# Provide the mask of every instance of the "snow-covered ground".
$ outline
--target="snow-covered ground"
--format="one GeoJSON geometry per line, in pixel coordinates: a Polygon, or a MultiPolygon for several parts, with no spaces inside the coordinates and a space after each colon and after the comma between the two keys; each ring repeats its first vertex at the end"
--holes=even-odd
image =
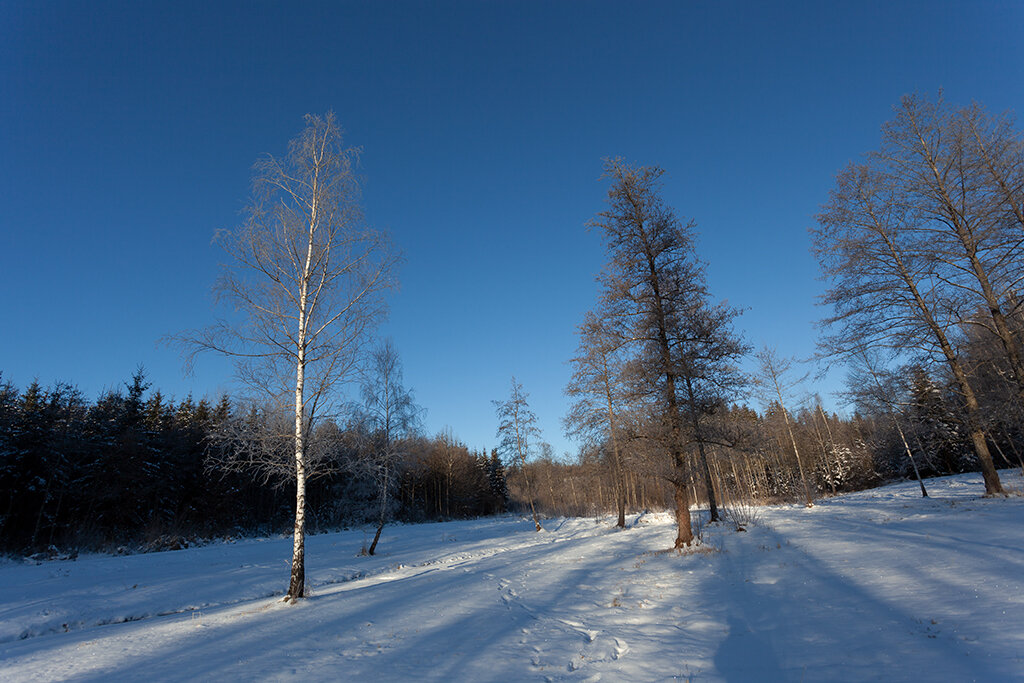
{"type": "MultiPolygon", "coordinates": [[[[545,532],[535,533],[529,520],[510,518],[386,528],[377,558],[357,556],[365,534],[357,530],[308,538],[307,573],[313,596],[293,607],[279,602],[288,578],[290,539],[255,540],[135,556],[87,556],[74,561],[0,564],[0,680],[374,680],[515,681],[519,680],[986,681],[1024,680],[1024,498],[983,499],[980,474],[928,481],[932,498],[922,499],[914,482],[825,500],[811,509],[789,506],[758,509],[760,521],[741,533],[730,523],[705,528],[703,552],[666,552],[674,537],[672,517],[663,513],[631,517],[628,530],[614,530],[611,519],[547,520],[545,532]]],[[[1020,473],[1004,471],[1004,484],[1021,489],[1020,473]]]]}

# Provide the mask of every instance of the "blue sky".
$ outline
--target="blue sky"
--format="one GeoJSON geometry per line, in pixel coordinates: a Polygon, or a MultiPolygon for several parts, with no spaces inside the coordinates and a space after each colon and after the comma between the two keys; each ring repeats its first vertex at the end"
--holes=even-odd
{"type": "MultiPolygon", "coordinates": [[[[175,352],[155,344],[162,335],[205,325],[215,318],[210,292],[222,254],[210,241],[216,229],[236,226],[247,197],[251,165],[262,153],[282,153],[307,114],[335,110],[351,144],[363,146],[364,202],[370,222],[391,232],[407,258],[383,334],[392,335],[431,432],[447,427],[474,449],[496,444],[492,399],[505,398],[512,374],[524,384],[547,439],[559,454],[577,448],[560,433],[576,326],[595,300],[604,246],[583,224],[602,208],[601,158],[612,155],[666,168],[665,200],[696,223],[713,294],[747,310],[737,325],[752,345],[774,344],[786,356],[813,353],[820,284],[806,233],[839,168],[878,145],[880,127],[902,94],[943,90],[952,103],[980,101],[993,111],[1024,110],[1024,2],[573,2],[75,3],[1,0],[0,20],[0,371],[17,384],[71,380],[91,397],[125,380],[141,362],[154,385],[175,396],[212,394],[232,387],[230,364],[211,356],[186,378],[175,352]]],[[[835,376],[817,388],[825,394],[839,387],[835,376]]]]}

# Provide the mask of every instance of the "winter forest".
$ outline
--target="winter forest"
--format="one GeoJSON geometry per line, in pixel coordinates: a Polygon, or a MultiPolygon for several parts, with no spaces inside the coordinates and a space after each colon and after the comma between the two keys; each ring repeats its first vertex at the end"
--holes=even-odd
{"type": "Polygon", "coordinates": [[[373,337],[397,274],[397,255],[387,236],[362,223],[352,157],[332,115],[307,117],[307,126],[282,157],[259,161],[245,224],[221,242],[233,259],[217,284],[217,294],[235,305],[236,317],[169,339],[186,353],[219,352],[237,358],[246,393],[170,400],[139,370],[119,388],[90,401],[71,384],[0,386],[0,499],[3,552],[60,556],[76,550],[168,549],[219,537],[376,525],[454,519],[508,512],[531,514],[539,530],[543,517],[618,514],[675,508],[678,518],[677,548],[692,543],[690,507],[708,507],[713,522],[732,504],[803,502],[913,477],[925,495],[928,477],[981,471],[987,495],[1004,493],[996,468],[1024,467],[1024,371],[1019,294],[1024,266],[1024,139],[1011,116],[912,94],[902,99],[882,131],[879,147],[838,173],[810,238],[828,283],[818,358],[792,359],[741,335],[741,311],[709,292],[696,244],[699,227],[661,201],[662,169],[615,159],[606,160],[607,203],[589,222],[608,246],[599,299],[578,328],[579,346],[566,392],[575,402],[563,425],[585,444],[573,460],[557,459],[537,428],[526,389],[513,378],[508,396],[494,398],[497,448],[477,449],[450,433],[422,434],[413,389],[404,385],[401,360],[390,342],[373,337]],[[828,410],[805,389],[815,362],[843,366],[848,376],[842,415],[828,410]],[[339,401],[339,388],[354,381],[358,395],[339,401]],[[740,371],[744,356],[755,360],[755,372],[740,371]]]}
{"type": "MultiPolygon", "coordinates": [[[[121,557],[287,539],[288,548],[252,597],[272,598],[278,610],[317,601],[329,588],[434,562],[423,538],[466,539],[486,528],[522,554],[551,534],[602,549],[599,533],[637,533],[633,572],[649,561],[671,592],[672,561],[706,563],[728,554],[735,535],[757,533],[763,551],[791,552],[781,534],[804,515],[858,505],[929,505],[928,496],[967,495],[937,509],[956,527],[957,505],[1013,506],[1024,465],[1024,136],[1012,113],[949,102],[940,94],[906,94],[882,125],[876,147],[837,172],[807,238],[825,285],[816,355],[798,358],[743,333],[744,301],[723,300],[710,288],[700,250],[701,218],[663,199],[671,178],[655,159],[603,159],[604,204],[594,206],[587,227],[606,247],[593,306],[577,325],[578,343],[565,393],[572,403],[561,424],[580,450],[560,457],[545,439],[517,368],[510,368],[507,394],[478,398],[494,407],[494,444],[468,444],[450,430],[428,434],[395,344],[379,331],[398,288],[402,262],[417,259],[364,217],[358,155],[333,112],[308,115],[298,136],[253,166],[252,191],[238,226],[217,236],[225,264],[213,288],[220,316],[159,340],[179,353],[186,369],[209,354],[233,361],[238,387],[231,394],[173,397],[152,384],[143,366],[95,399],[67,382],[18,386],[0,376],[0,548],[9,569],[100,555],[121,557]],[[347,540],[345,561],[368,563],[343,575],[315,574],[332,533],[347,540]],[[844,392],[827,400],[814,393],[815,376],[827,370],[846,376],[844,392]],[[650,518],[662,535],[639,536],[650,518]]],[[[531,666],[570,675],[588,658],[608,665],[628,656],[626,642],[559,608],[555,588],[539,610],[550,627],[586,640],[578,660],[549,664],[538,647],[531,666]]],[[[85,627],[86,621],[11,628],[8,641],[85,627]]],[[[713,670],[727,678],[739,654],[677,673],[691,679],[713,670]]],[[[612,610],[631,600],[628,590],[601,584],[602,602],[612,610]]],[[[964,666],[958,673],[997,681],[1009,670],[995,663],[989,671],[964,666]]],[[[606,669],[660,681],[676,674],[665,670],[606,669]]],[[[158,614],[192,614],[201,609],[176,605],[147,608],[158,614]]],[[[879,554],[898,553],[899,542],[879,533],[879,554]]],[[[849,678],[841,673],[812,666],[810,679],[849,678]]],[[[926,639],[939,632],[941,619],[917,622],[926,639]]],[[[503,583],[500,597],[511,610],[521,596],[503,583]]],[[[803,678],[787,662],[778,662],[780,680],[803,678]]],[[[542,618],[525,608],[522,633],[542,618]]],[[[474,545],[457,559],[491,557],[474,545]]],[[[479,669],[450,675],[480,680],[479,669]]],[[[886,675],[876,667],[851,678],[886,675]]]]}

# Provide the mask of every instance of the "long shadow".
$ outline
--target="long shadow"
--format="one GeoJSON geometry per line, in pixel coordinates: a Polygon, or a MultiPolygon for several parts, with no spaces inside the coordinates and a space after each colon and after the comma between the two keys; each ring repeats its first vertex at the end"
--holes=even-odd
{"type": "MultiPolygon", "coordinates": [[[[633,552],[596,553],[588,544],[598,538],[584,533],[556,539],[526,532],[536,542],[447,564],[423,564],[353,582],[321,586],[310,599],[294,608],[266,600],[211,610],[193,623],[188,616],[158,618],[140,630],[140,624],[122,624],[0,648],[0,679],[5,658],[94,657],[90,671],[67,669],[76,680],[155,677],[163,680],[309,677],[329,673],[338,679],[505,681],[548,676],[569,678],[588,670],[573,671],[567,665],[575,650],[565,632],[577,630],[580,649],[587,645],[586,629],[576,629],[559,614],[582,620],[580,605],[595,596],[580,589],[585,583],[604,584],[642,551],[632,534],[608,529],[599,538],[633,546],[633,552]],[[571,565],[544,562],[555,547],[564,561],[577,549],[581,557],[571,565]],[[531,590],[518,597],[513,591],[532,582],[531,590]],[[508,663],[497,670],[486,668],[496,660],[508,663]]],[[[744,534],[727,537],[725,551],[700,559],[713,564],[718,572],[695,586],[701,604],[716,605],[725,633],[711,654],[717,673],[731,681],[907,679],[917,671],[943,671],[945,680],[1005,680],[1019,675],[1002,662],[986,662],[970,653],[944,629],[936,629],[908,606],[857,584],[814,557],[788,544],[787,535],[758,529],[770,549],[731,554],[729,546],[750,541],[744,534]]],[[[684,573],[692,558],[667,557],[684,573]]],[[[686,624],[678,626],[679,652],[687,642],[686,624]]]]}
{"type": "MultiPolygon", "coordinates": [[[[494,585],[481,587],[468,581],[473,604],[459,600],[464,596],[446,594],[436,588],[451,584],[445,580],[432,587],[433,577],[469,567],[431,566],[404,570],[389,581],[380,578],[329,587],[297,607],[284,607],[272,600],[208,611],[195,623],[185,617],[169,617],[147,627],[168,629],[171,633],[161,646],[148,649],[137,644],[152,640],[133,623],[103,627],[26,646],[38,656],[61,656],[90,647],[124,650],[125,655],[97,659],[93,670],[75,676],[79,680],[108,680],[113,676],[154,676],[171,679],[239,677],[243,672],[259,671],[262,677],[300,675],[306,669],[335,671],[340,678],[367,668],[352,651],[364,645],[382,644],[378,652],[370,652],[372,668],[384,680],[418,674],[440,679],[508,680],[508,671],[487,672],[476,665],[492,647],[511,657],[529,658],[529,646],[518,642],[537,617],[521,600],[506,606],[501,600],[499,580],[505,558],[494,559],[494,585]],[[389,643],[380,628],[408,622],[408,615],[428,615],[421,629],[410,633],[396,633],[389,643]],[[432,662],[417,661],[416,657],[432,648],[439,653],[432,662]],[[388,590],[395,582],[413,582],[417,590],[388,590]],[[476,643],[458,643],[467,633],[480,635],[476,643]],[[219,623],[220,615],[252,613],[219,623]],[[307,630],[311,622],[317,625],[312,637],[307,630]],[[493,599],[486,599],[487,590],[493,591],[493,599]],[[339,609],[339,600],[349,604],[339,609]]],[[[547,594],[564,596],[541,607],[544,614],[564,610],[573,599],[573,589],[593,574],[603,575],[619,558],[595,558],[569,571],[545,589],[547,594]]],[[[519,567],[537,562],[552,550],[550,540],[510,551],[519,567]]],[[[463,564],[484,564],[480,570],[486,575],[489,556],[478,561],[468,560],[463,564]]],[[[559,540],[560,549],[573,542],[571,538],[559,540]]],[[[505,577],[516,573],[508,567],[505,577]]]]}
{"type": "Polygon", "coordinates": [[[758,553],[747,550],[738,561],[728,553],[722,553],[722,571],[703,586],[707,597],[719,600],[728,632],[715,653],[715,666],[728,681],[905,680],[920,672],[943,671],[945,680],[1006,680],[1014,674],[1005,663],[984,661],[983,657],[971,657],[956,638],[927,622],[926,615],[907,612],[908,606],[877,596],[800,550],[787,545],[785,535],[768,531],[768,549],[758,553]]]}
{"type": "Polygon", "coordinates": [[[974,552],[982,552],[982,548],[1017,554],[1024,560],[1024,548],[997,544],[973,538],[952,535],[943,525],[941,518],[924,523],[931,525],[928,531],[922,531],[906,528],[908,520],[898,520],[891,525],[884,523],[873,523],[866,520],[862,521],[847,518],[831,517],[829,521],[830,526],[841,526],[853,530],[861,530],[868,526],[875,537],[891,537],[893,541],[905,540],[899,537],[915,537],[914,543],[947,548],[955,545],[972,546],[974,552]]]}

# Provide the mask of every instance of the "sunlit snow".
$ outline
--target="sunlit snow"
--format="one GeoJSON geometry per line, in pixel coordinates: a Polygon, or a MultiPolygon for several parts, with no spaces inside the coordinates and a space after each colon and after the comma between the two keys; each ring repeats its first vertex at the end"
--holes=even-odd
{"type": "MultiPolygon", "coordinates": [[[[546,520],[545,532],[535,533],[531,521],[514,517],[386,528],[377,558],[357,556],[366,534],[359,530],[310,537],[306,551],[312,596],[294,607],[279,602],[288,579],[291,539],[248,540],[171,552],[126,556],[83,556],[75,561],[0,564],[0,680],[109,680],[113,678],[192,680],[550,680],[623,681],[1024,680],[1024,498],[984,499],[980,474],[929,481],[930,498],[922,499],[914,482],[823,500],[816,507],[784,506],[758,509],[759,521],[738,532],[731,522],[703,527],[704,545],[690,554],[667,551],[675,536],[670,514],[631,515],[629,529],[615,530],[612,518],[546,520]]],[[[1004,484],[1021,489],[1020,473],[1005,471],[1004,484]]]]}

